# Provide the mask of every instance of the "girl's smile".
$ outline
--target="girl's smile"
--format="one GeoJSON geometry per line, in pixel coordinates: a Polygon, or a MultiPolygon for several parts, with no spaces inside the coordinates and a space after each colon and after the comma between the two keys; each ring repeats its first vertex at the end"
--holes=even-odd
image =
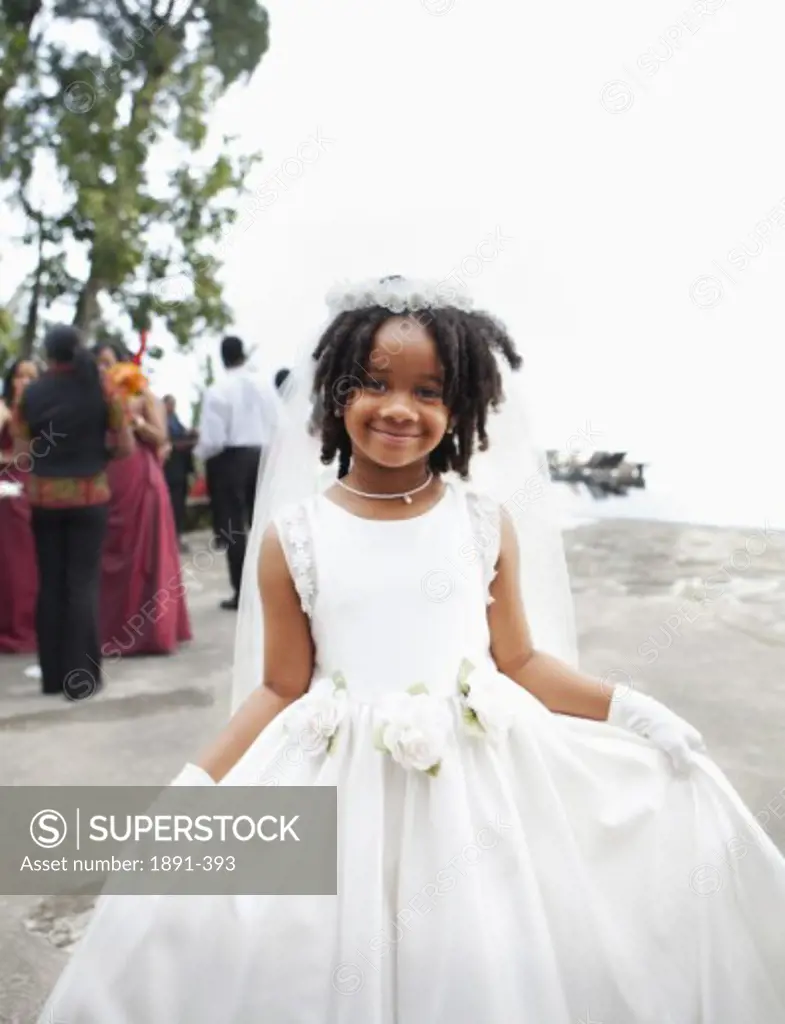
{"type": "Polygon", "coordinates": [[[415,439],[421,436],[419,432],[393,430],[382,426],[371,426],[370,429],[377,433],[389,443],[394,444],[404,444],[410,440],[415,439]]]}

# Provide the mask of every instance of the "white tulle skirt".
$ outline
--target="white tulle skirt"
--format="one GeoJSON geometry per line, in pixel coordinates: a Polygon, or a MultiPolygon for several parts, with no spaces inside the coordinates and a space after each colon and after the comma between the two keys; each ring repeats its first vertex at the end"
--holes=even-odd
{"type": "Polygon", "coordinates": [[[105,897],[40,1018],[41,1024],[434,1024],[780,1024],[785,1020],[785,862],[713,761],[702,759],[687,780],[673,776],[664,756],[646,742],[606,725],[553,716],[524,691],[500,677],[514,724],[498,745],[465,735],[457,706],[450,748],[437,778],[405,770],[374,748],[371,710],[365,705],[351,705],[331,755],[294,758],[284,727],[290,708],[267,728],[223,784],[336,785],[339,793],[339,895],[335,897],[105,897]]]}

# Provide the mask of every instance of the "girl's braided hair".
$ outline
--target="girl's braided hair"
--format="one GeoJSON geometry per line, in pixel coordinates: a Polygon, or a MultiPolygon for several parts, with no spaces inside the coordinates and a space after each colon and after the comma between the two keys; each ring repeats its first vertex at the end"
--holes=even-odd
{"type": "Polygon", "coordinates": [[[522,360],[505,328],[488,314],[463,310],[448,306],[415,312],[392,313],[389,309],[375,306],[340,313],[325,331],[313,353],[316,363],[314,383],[314,406],[311,430],[322,438],[321,461],[328,466],[339,453],[338,477],[345,476],[350,471],[351,443],[340,412],[366,380],[372,377],[375,358],[370,358],[376,332],[388,319],[401,316],[400,337],[403,341],[413,319],[433,337],[445,373],[444,400],[454,424],[428,458],[430,469],[437,474],[452,470],[465,480],[476,440],[480,452],[488,448],[486,426],[488,409],[497,407],[504,398],[497,353],[501,354],[514,371],[520,368],[522,360]]]}

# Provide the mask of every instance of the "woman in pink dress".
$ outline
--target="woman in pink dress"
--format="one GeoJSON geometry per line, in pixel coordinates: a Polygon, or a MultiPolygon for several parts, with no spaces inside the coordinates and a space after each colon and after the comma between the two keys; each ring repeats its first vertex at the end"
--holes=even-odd
{"type": "MultiPolygon", "coordinates": [[[[108,468],[111,491],[108,526],[103,550],[101,592],[102,655],[108,659],[132,655],[173,653],[180,643],[192,639],[174,519],[169,494],[162,467],[168,448],[166,421],[162,405],[146,387],[141,394],[129,399],[129,409],[137,442],[136,449],[131,456],[113,461],[108,468]]],[[[107,344],[97,346],[94,354],[103,373],[130,357],[107,344]]]]}
{"type": "Polygon", "coordinates": [[[31,360],[19,359],[13,363],[5,377],[0,412],[0,567],[0,653],[20,654],[36,652],[35,612],[38,589],[38,575],[34,541],[30,517],[30,506],[23,486],[26,466],[23,459],[14,457],[14,439],[11,426],[13,411],[25,387],[39,376],[37,367],[31,360]]]}

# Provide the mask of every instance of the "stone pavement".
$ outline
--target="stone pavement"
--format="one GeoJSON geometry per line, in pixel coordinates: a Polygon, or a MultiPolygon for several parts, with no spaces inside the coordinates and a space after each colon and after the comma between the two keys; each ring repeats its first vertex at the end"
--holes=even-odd
{"type": "MultiPolygon", "coordinates": [[[[23,670],[35,660],[28,657],[0,657],[0,783],[14,785],[158,785],[175,776],[185,762],[195,757],[228,718],[232,652],[236,614],[218,609],[218,602],[230,594],[224,556],[208,552],[208,533],[192,538],[192,554],[183,556],[183,569],[190,569],[188,600],[194,639],[173,656],[131,658],[111,665],[103,693],[80,703],[39,696],[37,681],[24,678],[23,670]]],[[[69,947],[89,916],[90,900],[0,896],[0,1023],[25,1024],[36,1021],[35,1012],[60,973],[69,947]]]]}
{"type": "MultiPolygon", "coordinates": [[[[605,521],[579,527],[567,536],[578,615],[584,669],[618,683],[633,679],[702,729],[714,757],[782,850],[785,844],[785,534],[629,521],[605,521]]],[[[31,658],[0,658],[0,783],[13,785],[70,784],[161,784],[174,776],[212,737],[228,716],[231,661],[235,616],[217,609],[228,582],[223,557],[191,555],[194,582],[188,594],[195,639],[175,656],[127,660],[111,667],[108,685],[102,695],[77,704],[38,696],[36,682],[23,677],[31,658]]],[[[36,1011],[62,969],[69,949],[90,916],[90,900],[0,896],[0,1023],[34,1024],[36,1011]]],[[[207,534],[195,539],[206,550],[207,534]]]]}

